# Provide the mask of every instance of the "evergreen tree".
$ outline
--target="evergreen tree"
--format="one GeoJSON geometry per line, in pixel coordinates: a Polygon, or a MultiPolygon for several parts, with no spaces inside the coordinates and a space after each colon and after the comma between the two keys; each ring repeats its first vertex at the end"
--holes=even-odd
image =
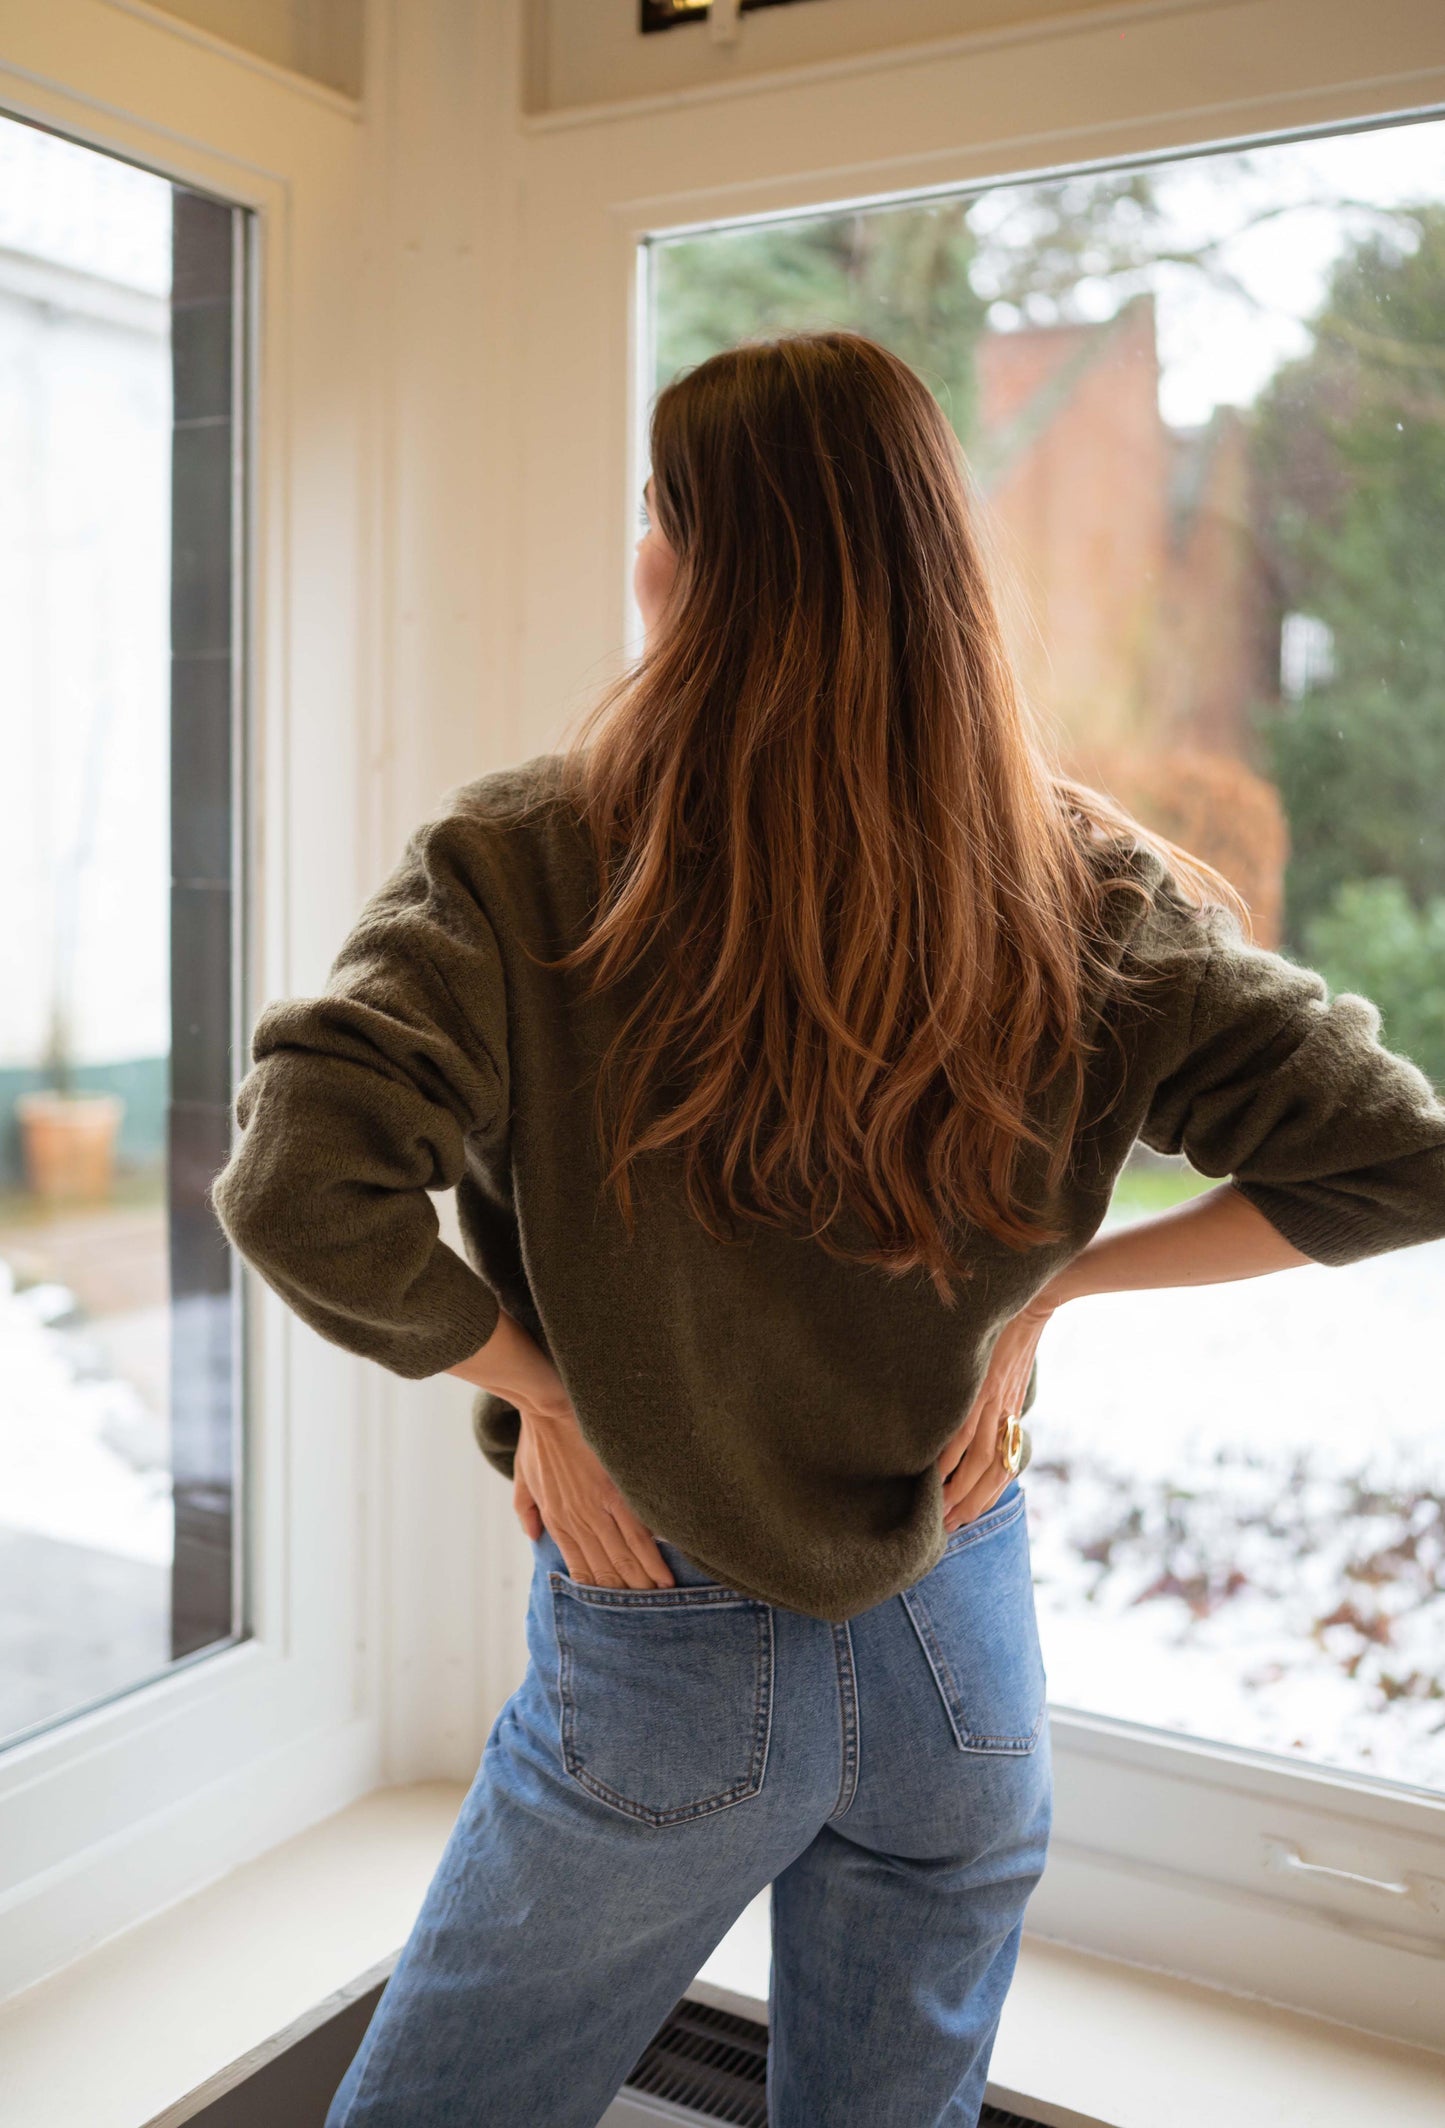
{"type": "Polygon", "coordinates": [[[1290,819],[1292,851],[1287,879],[1287,927],[1298,943],[1349,882],[1395,877],[1418,912],[1445,891],[1445,205],[1393,215],[1393,225],[1349,245],[1337,263],[1309,353],[1280,371],[1260,405],[1256,456],[1265,500],[1263,534],[1282,606],[1316,615],[1332,631],[1333,673],[1296,704],[1282,703],[1264,715],[1261,728],[1290,819]]]}

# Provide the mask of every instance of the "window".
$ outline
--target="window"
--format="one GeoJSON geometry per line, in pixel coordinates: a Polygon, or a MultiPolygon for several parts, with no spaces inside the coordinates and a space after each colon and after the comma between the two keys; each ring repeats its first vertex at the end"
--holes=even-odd
{"type": "Polygon", "coordinates": [[[0,1031],[0,1748],[243,1636],[237,1284],[203,1191],[229,1149],[239,907],[236,808],[239,685],[243,211],[31,125],[0,118],[0,622],[0,742],[7,821],[0,847],[6,905],[0,1031]]]}
{"type": "Polygon", "coordinates": [[[1284,615],[1280,631],[1280,693],[1288,701],[1297,701],[1314,686],[1327,682],[1334,677],[1333,632],[1325,622],[1311,614],[1293,613],[1284,615]]]}
{"type": "Polygon", "coordinates": [[[378,1651],[362,1560],[378,1557],[370,1471],[386,1389],[323,1340],[295,1338],[283,1306],[230,1260],[203,1193],[228,1153],[243,1037],[265,998],[317,990],[369,877],[384,869],[347,766],[358,757],[367,557],[360,106],[317,82],[264,65],[157,9],[97,12],[88,0],[55,0],[8,25],[0,48],[0,780],[7,923],[0,928],[0,1555],[6,1610],[0,1653],[0,1863],[6,1996],[365,1791],[379,1779],[378,1651]],[[32,1179],[14,1106],[21,1092],[52,1092],[57,1047],[76,1091],[124,1098],[90,1164],[32,1179]],[[56,984],[54,874],[71,860],[69,978],[56,984]],[[69,1044],[50,1042],[56,995],[71,1003],[69,1044]],[[12,1537],[51,1571],[21,1575],[12,1537]],[[43,1395],[52,1425],[21,1424],[43,1395]]]}
{"type": "MultiPolygon", "coordinates": [[[[641,0],[640,30],[645,34],[690,22],[706,20],[711,13],[710,0],[641,0]]],[[[792,4],[792,0],[739,0],[739,11],[748,11],[761,7],[792,4]]]]}
{"type": "MultiPolygon", "coordinates": [[[[1386,1039],[1445,1086],[1445,409],[1438,378],[1445,319],[1445,121],[1435,119],[938,194],[922,200],[658,235],[645,246],[654,385],[740,335],[808,325],[852,325],[889,343],[930,382],[970,456],[1003,572],[1016,664],[1072,769],[1229,874],[1252,906],[1257,937],[1381,1005],[1386,1039]]],[[[1061,1315],[1042,1347],[1028,1489],[1041,1624],[1055,1705],[1394,1786],[1444,1793],[1445,1464],[1435,1358],[1444,1243],[1349,1266],[1190,1292],[1110,1296],[1061,1315]]],[[[1211,1184],[1139,1147],[1120,1180],[1110,1220],[1134,1219],[1211,1184]]]]}

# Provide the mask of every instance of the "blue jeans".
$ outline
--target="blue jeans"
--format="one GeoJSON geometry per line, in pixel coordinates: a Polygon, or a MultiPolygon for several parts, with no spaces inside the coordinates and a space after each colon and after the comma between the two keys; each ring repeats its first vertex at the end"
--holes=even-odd
{"type": "Polygon", "coordinates": [[[745,1906],[771,1884],[768,2098],[770,2128],[976,2128],[1000,2011],[1015,1968],[1025,1905],[1044,1868],[1053,1806],[1048,1721],[1022,1488],[1016,1478],[990,1510],[952,1534],[940,1563],[912,1587],[839,1625],[742,1595],[710,1579],[679,1549],[661,1540],[675,1588],[619,1590],[574,1581],[550,1533],[535,1541],[526,1676],[498,1716],[413,1930],[327,2116],[326,2128],[595,2128],[656,2030],[745,1906]]]}

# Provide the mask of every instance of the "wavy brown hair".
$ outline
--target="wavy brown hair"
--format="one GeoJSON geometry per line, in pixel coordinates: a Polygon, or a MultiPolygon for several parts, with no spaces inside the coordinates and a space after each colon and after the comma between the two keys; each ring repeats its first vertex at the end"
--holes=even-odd
{"type": "Polygon", "coordinates": [[[678,561],[666,608],[639,662],[602,694],[562,761],[564,784],[590,829],[602,894],[585,939],[550,967],[592,964],[594,989],[638,971],[642,991],[603,1059],[595,1108],[612,1186],[631,1231],[631,1165],[647,1152],[681,1148],[690,1208],[715,1235],[739,1217],[806,1231],[826,1249],[900,1273],[923,1266],[946,1303],[970,1266],[951,1238],[969,1220],[1013,1248],[1061,1238],[1019,1199],[1018,1160],[1027,1144],[1047,1150],[1049,1188],[1063,1175],[1084,1098],[1090,1003],[1113,969],[1099,935],[1104,893],[1138,879],[1109,876],[1088,843],[1151,842],[1191,899],[1223,901],[1248,925],[1240,899],[1219,874],[1048,764],[1002,642],[965,455],[931,391],[905,363],[867,336],[835,329],[745,341],[684,371],[657,396],[650,431],[653,513],[678,561]],[[1067,1088],[1061,1124],[1047,1139],[1030,1107],[1054,1081],[1067,1088]],[[847,1209],[868,1238],[849,1249],[832,1229],[847,1209]],[[614,1119],[604,1088],[624,1064],[614,1119]]]}

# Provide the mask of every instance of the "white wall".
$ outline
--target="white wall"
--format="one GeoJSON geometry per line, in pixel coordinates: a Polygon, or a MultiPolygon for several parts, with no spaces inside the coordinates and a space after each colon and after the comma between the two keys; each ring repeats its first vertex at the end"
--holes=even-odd
{"type": "Polygon", "coordinates": [[[361,92],[363,64],[363,0],[158,0],[165,12],[274,64],[296,72],[354,97],[361,92]]]}
{"type": "MultiPolygon", "coordinates": [[[[965,36],[1006,41],[1043,23],[1062,24],[1104,14],[1123,23],[1185,4],[1190,0],[1031,0],[803,0],[795,6],[761,8],[739,17],[734,41],[720,42],[709,19],[681,23],[658,33],[641,33],[639,0],[531,0],[526,107],[532,111],[555,110],[729,82],[759,81],[767,75],[866,55],[880,60],[920,45],[965,36]]],[[[1224,0],[1194,0],[1195,5],[1224,4],[1224,0]]]]}

